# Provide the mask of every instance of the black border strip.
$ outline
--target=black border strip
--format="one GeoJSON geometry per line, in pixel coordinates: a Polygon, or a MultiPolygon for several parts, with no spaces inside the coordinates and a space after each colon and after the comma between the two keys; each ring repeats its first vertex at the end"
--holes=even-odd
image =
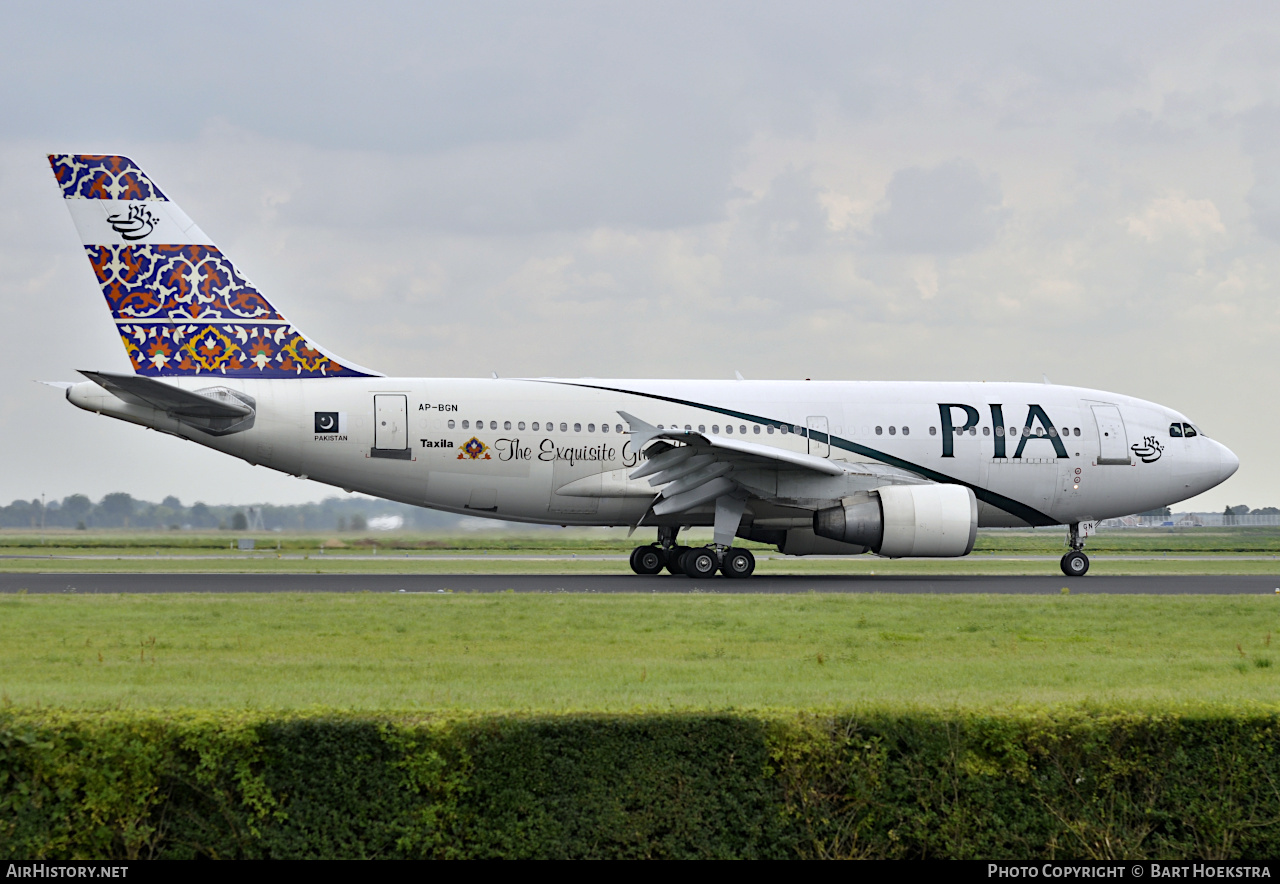
{"type": "MultiPolygon", "coordinates": [[[[978,499],[1002,510],[1034,526],[1045,527],[1063,523],[1029,506],[986,489],[888,454],[830,434],[814,433],[812,437],[829,444],[856,454],[869,457],[885,464],[907,470],[930,480],[944,484],[955,484],[970,488],[978,499]]],[[[764,418],[759,416],[659,394],[568,381],[531,379],[537,382],[605,391],[679,404],[775,427],[795,426],[789,422],[764,418]]]]}

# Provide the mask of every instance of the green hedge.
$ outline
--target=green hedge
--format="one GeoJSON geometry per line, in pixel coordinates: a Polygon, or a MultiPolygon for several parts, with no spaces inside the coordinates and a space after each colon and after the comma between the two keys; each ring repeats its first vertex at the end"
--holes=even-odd
{"type": "Polygon", "coordinates": [[[79,712],[0,710],[0,855],[6,858],[289,857],[683,857],[1231,858],[1280,855],[1280,766],[1276,715],[1090,713],[1000,714],[678,714],[418,717],[338,714],[79,712]]]}

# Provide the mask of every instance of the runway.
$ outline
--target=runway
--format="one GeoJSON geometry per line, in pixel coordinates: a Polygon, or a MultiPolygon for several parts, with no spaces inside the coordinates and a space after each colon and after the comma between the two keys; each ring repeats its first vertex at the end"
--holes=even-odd
{"type": "Polygon", "coordinates": [[[756,576],[742,581],[720,577],[704,580],[664,575],[645,577],[633,575],[468,575],[231,574],[93,573],[36,574],[0,573],[0,594],[28,593],[35,594],[198,593],[354,593],[437,593],[461,592],[484,593],[672,593],[783,594],[794,593],[1007,594],[1058,595],[1065,586],[1072,594],[1157,595],[1278,595],[1280,576],[1088,576],[1081,578],[1044,576],[756,576]]]}

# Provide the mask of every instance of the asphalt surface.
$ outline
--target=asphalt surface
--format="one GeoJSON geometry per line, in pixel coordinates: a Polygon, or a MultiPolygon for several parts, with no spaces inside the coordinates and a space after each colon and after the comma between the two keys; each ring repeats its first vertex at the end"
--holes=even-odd
{"type": "Polygon", "coordinates": [[[719,577],[703,580],[665,575],[646,577],[631,575],[429,575],[267,574],[130,574],[126,573],[36,574],[0,573],[0,594],[26,592],[36,594],[341,592],[412,593],[471,592],[659,593],[834,593],[1059,594],[1065,586],[1074,594],[1231,595],[1248,594],[1276,595],[1280,590],[1280,576],[1088,576],[1081,578],[1049,576],[756,576],[741,581],[719,577]]]}

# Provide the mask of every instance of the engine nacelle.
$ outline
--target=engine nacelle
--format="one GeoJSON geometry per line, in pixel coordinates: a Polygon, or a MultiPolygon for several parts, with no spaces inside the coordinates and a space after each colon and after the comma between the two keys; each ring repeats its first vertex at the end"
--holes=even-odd
{"type": "Polygon", "coordinates": [[[976,499],[972,490],[960,485],[932,484],[928,485],[890,485],[844,499],[841,505],[815,512],[812,526],[816,535],[833,540],[866,547],[884,557],[960,557],[970,553],[975,541],[978,521],[976,499]]]}

